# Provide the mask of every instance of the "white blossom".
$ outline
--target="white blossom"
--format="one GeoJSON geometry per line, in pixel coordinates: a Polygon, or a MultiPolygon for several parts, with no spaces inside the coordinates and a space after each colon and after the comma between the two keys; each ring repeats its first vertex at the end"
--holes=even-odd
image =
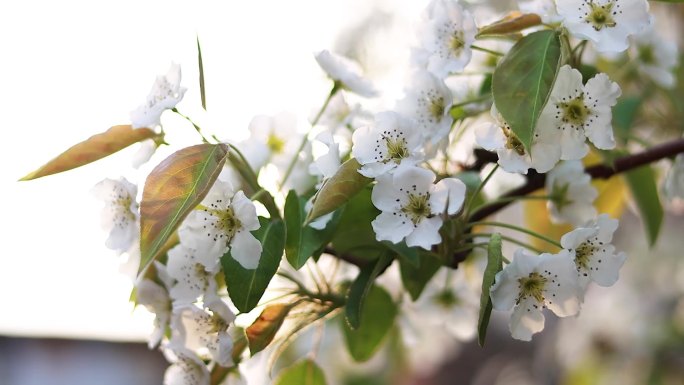
{"type": "Polygon", "coordinates": [[[235,316],[231,314],[231,318],[225,319],[218,311],[214,312],[211,308],[207,311],[199,308],[193,305],[190,305],[174,311],[174,317],[178,317],[176,323],[175,334],[172,339],[172,343],[179,343],[182,341],[183,346],[199,355],[200,357],[213,359],[217,364],[226,367],[233,366],[232,352],[233,348],[233,341],[231,336],[228,331],[230,323],[234,320],[235,316]]]}
{"type": "Polygon", "coordinates": [[[413,165],[423,159],[421,134],[413,122],[394,112],[388,111],[376,114],[374,125],[361,127],[354,132],[352,152],[357,161],[363,166],[358,171],[365,176],[373,178],[388,172],[399,166],[413,165]]]}
{"type": "Polygon", "coordinates": [[[585,288],[589,282],[593,281],[602,286],[612,286],[617,280],[619,276],[619,271],[626,259],[626,255],[623,251],[616,254],[615,247],[611,244],[613,235],[618,226],[618,220],[610,218],[607,214],[601,214],[597,219],[564,235],[561,239],[561,245],[570,252],[574,259],[580,285],[585,288]]]}
{"type": "Polygon", "coordinates": [[[218,261],[209,254],[199,254],[193,249],[180,244],[168,251],[167,271],[170,277],[174,278],[176,282],[170,289],[170,295],[174,303],[174,307],[182,307],[193,303],[199,298],[211,298],[217,293],[217,286],[215,278],[217,270],[219,270],[218,261]]]}
{"type": "Polygon", "coordinates": [[[106,247],[122,253],[130,249],[138,241],[139,231],[139,221],[138,204],[136,200],[137,190],[137,186],[122,177],[117,180],[106,178],[93,187],[92,192],[95,197],[104,201],[105,205],[101,212],[101,225],[102,229],[109,232],[109,236],[105,243],[106,247]]]}
{"type": "Polygon", "coordinates": [[[518,4],[519,8],[522,12],[529,13],[533,13],[539,15],[544,23],[555,23],[561,21],[562,19],[558,14],[556,9],[556,5],[554,0],[518,0],[518,4]]]}
{"type": "Polygon", "coordinates": [[[171,319],[172,309],[172,305],[168,290],[173,284],[173,279],[167,274],[165,266],[155,260],[153,264],[158,277],[161,282],[161,285],[151,279],[145,278],[138,281],[135,286],[136,298],[137,303],[146,307],[151,313],[155,314],[154,325],[154,329],[149,339],[148,345],[150,349],[157,347],[162,340],[171,319]]]}
{"type": "Polygon", "coordinates": [[[474,18],[469,11],[465,10],[454,0],[433,0],[428,6],[424,13],[422,22],[418,29],[420,46],[413,51],[414,61],[440,78],[444,78],[451,73],[462,71],[469,62],[472,55],[471,45],[474,41],[477,30],[474,18]]]}
{"type": "Polygon", "coordinates": [[[655,29],[652,26],[645,31],[633,37],[633,49],[630,50],[634,58],[637,65],[637,71],[641,74],[648,77],[661,87],[668,88],[673,88],[676,83],[674,70],[678,63],[678,49],[675,42],[667,40],[656,33],[655,29]]]}
{"type": "Polygon", "coordinates": [[[210,381],[210,374],[208,369],[204,363],[195,353],[181,345],[175,344],[169,344],[164,351],[169,355],[172,356],[173,364],[168,367],[164,375],[163,385],[209,385],[210,381]]]}
{"type": "MultiPolygon", "coordinates": [[[[320,181],[315,187],[319,190],[327,179],[335,175],[341,164],[339,145],[335,142],[331,132],[324,131],[316,136],[316,140],[328,148],[328,152],[316,158],[309,166],[309,172],[313,175],[318,177],[320,181]]],[[[322,216],[309,223],[308,226],[320,230],[324,229],[332,218],[334,213],[330,213],[322,216]]],[[[308,213],[312,208],[315,195],[306,202],[305,209],[308,213]]]]}
{"type": "Polygon", "coordinates": [[[397,244],[405,238],[407,246],[418,246],[427,249],[441,241],[439,230],[442,226],[444,214],[453,215],[460,210],[465,198],[465,186],[460,180],[453,178],[446,178],[433,185],[435,174],[428,170],[416,167],[399,168],[394,174],[385,174],[377,178],[378,183],[374,187],[372,193],[372,203],[383,212],[371,222],[378,241],[387,240],[397,244]]]}
{"type": "Polygon", "coordinates": [[[560,163],[548,173],[546,178],[545,187],[547,193],[550,197],[547,204],[551,215],[551,220],[555,223],[570,223],[574,225],[578,225],[583,224],[596,217],[597,213],[593,205],[594,200],[598,197],[598,192],[591,184],[591,176],[584,172],[584,168],[580,160],[573,161],[564,161],[560,163]]]}
{"type": "Polygon", "coordinates": [[[149,161],[154,154],[158,146],[154,139],[148,139],[139,143],[138,149],[134,155],[131,161],[132,166],[137,169],[142,165],[149,161]]]}
{"type": "Polygon", "coordinates": [[[377,91],[370,81],[363,77],[362,71],[359,64],[348,58],[332,53],[327,50],[323,50],[315,55],[316,60],[321,68],[326,72],[328,76],[336,82],[340,83],[342,87],[361,96],[368,97],[372,97],[377,95],[377,91]]]}
{"type": "Polygon", "coordinates": [[[252,201],[247,198],[242,191],[235,192],[228,183],[217,180],[201,204],[201,209],[197,209],[190,213],[179,229],[180,242],[185,246],[196,251],[197,255],[203,256],[201,260],[208,272],[214,272],[219,268],[218,260],[230,249],[232,257],[240,263],[245,269],[255,269],[258,265],[262,250],[260,242],[252,235],[251,231],[258,230],[260,226],[256,213],[256,209],[252,201]]]}
{"type": "Polygon", "coordinates": [[[532,335],[543,330],[545,319],[542,310],[547,307],[557,315],[563,317],[574,315],[579,312],[581,294],[574,265],[570,253],[564,250],[557,254],[544,253],[538,256],[528,254],[524,249],[517,249],[512,262],[496,275],[495,282],[491,288],[490,295],[494,309],[504,311],[513,309],[509,325],[513,338],[527,341],[531,340],[532,335]]]}
{"type": "Polygon", "coordinates": [[[566,160],[580,159],[587,155],[589,148],[585,142],[587,138],[599,149],[611,149],[615,147],[615,142],[611,124],[612,116],[611,108],[615,105],[621,93],[620,87],[609,79],[606,74],[600,73],[591,79],[583,86],[581,72],[565,64],[560,69],[551,94],[537,124],[536,133],[540,134],[550,131],[557,131],[560,136],[561,154],[561,159],[566,160]]]}
{"type": "Polygon", "coordinates": [[[537,130],[532,141],[531,154],[526,150],[523,144],[505,121],[494,105],[492,105],[491,112],[494,121],[481,124],[475,127],[475,135],[477,144],[489,151],[496,151],[498,156],[498,163],[505,172],[527,174],[529,168],[534,168],[537,172],[544,173],[550,171],[559,160],[561,155],[561,150],[558,140],[558,134],[551,130],[537,130]]]}
{"type": "Polygon", "coordinates": [[[413,72],[410,80],[405,92],[405,96],[397,105],[397,112],[415,121],[424,138],[435,144],[448,135],[453,119],[450,114],[450,110],[453,101],[451,92],[444,82],[427,71],[423,70],[418,70],[413,72]]]}
{"type": "Polygon", "coordinates": [[[663,191],[666,197],[671,200],[676,199],[674,198],[684,199],[684,154],[678,154],[668,173],[663,187],[663,191]]]}
{"type": "Polygon", "coordinates": [[[625,51],[629,45],[628,36],[638,33],[651,24],[651,18],[649,14],[649,6],[647,0],[558,0],[556,4],[559,15],[563,17],[563,24],[573,37],[590,40],[599,52],[606,53],[625,51]]]}
{"type": "Polygon", "coordinates": [[[130,117],[133,128],[137,128],[146,127],[153,128],[160,125],[160,119],[161,115],[165,110],[174,108],[183,98],[186,88],[180,87],[181,77],[181,67],[173,62],[170,68],[165,76],[158,76],[153,86],[148,95],[145,103],[130,113],[130,117]]]}

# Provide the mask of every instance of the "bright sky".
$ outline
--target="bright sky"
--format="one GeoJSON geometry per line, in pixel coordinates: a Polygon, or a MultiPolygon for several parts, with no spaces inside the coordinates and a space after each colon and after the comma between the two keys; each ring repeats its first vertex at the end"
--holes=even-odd
{"type": "MultiPolygon", "coordinates": [[[[118,258],[104,247],[105,234],[99,229],[100,204],[88,193],[92,186],[103,178],[123,176],[141,182],[146,172],[166,155],[158,153],[148,166],[137,172],[130,167],[131,150],[74,171],[30,182],[15,181],[72,145],[115,124],[128,124],[128,113],[143,102],[157,74],[165,74],[172,60],[182,65],[184,86],[189,89],[178,109],[200,122],[205,130],[225,137],[243,134],[252,115],[290,110],[304,117],[323,100],[330,87],[313,59],[313,51],[332,47],[341,29],[360,22],[361,9],[368,10],[368,0],[202,2],[203,7],[187,8],[188,1],[101,1],[4,1],[0,7],[0,107],[4,135],[0,155],[0,180],[3,201],[0,260],[0,334],[61,336],[109,339],[145,339],[151,330],[151,316],[144,311],[134,312],[127,300],[131,288],[129,279],[118,272],[118,258]],[[201,112],[197,82],[195,35],[201,39],[206,76],[208,114],[201,112]]],[[[196,144],[192,128],[170,113],[163,118],[172,144],[196,144]]],[[[422,8],[422,2],[405,1],[403,5],[395,1],[383,2],[409,13],[422,8]]]]}

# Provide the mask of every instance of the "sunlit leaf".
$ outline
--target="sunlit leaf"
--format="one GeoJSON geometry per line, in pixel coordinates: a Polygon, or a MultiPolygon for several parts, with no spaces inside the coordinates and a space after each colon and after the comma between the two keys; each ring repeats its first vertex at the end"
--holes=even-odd
{"type": "Polygon", "coordinates": [[[365,188],[350,200],[347,204],[342,215],[336,232],[332,240],[333,247],[339,254],[352,254],[356,257],[371,260],[376,259],[380,251],[387,247],[376,240],[375,232],[372,227],[371,223],[381,212],[371,203],[371,188],[365,188]]]}
{"type": "Polygon", "coordinates": [[[342,326],[345,338],[346,344],[351,355],[354,360],[360,362],[366,361],[372,357],[379,348],[391,329],[398,311],[396,305],[389,294],[383,289],[377,286],[373,286],[368,293],[361,314],[361,320],[360,325],[356,330],[351,329],[346,321],[342,321],[342,326]]]}
{"type": "Polygon", "coordinates": [[[542,20],[540,16],[536,14],[520,14],[519,11],[508,15],[504,18],[486,26],[479,28],[478,36],[491,35],[504,35],[519,32],[530,27],[536,26],[541,24],[542,20]]]}
{"type": "Polygon", "coordinates": [[[259,316],[246,330],[246,335],[248,340],[251,355],[255,354],[267,347],[271,343],[277,332],[279,330],[292,307],[290,304],[275,304],[266,307],[259,316]]]}
{"type": "Polygon", "coordinates": [[[498,110],[525,147],[529,152],[537,121],[548,99],[561,63],[561,47],[558,33],[550,30],[545,30],[532,33],[517,42],[501,61],[494,72],[492,88],[494,100],[498,110]]]}
{"type": "Polygon", "coordinates": [[[141,261],[139,271],[143,270],[158,254],[168,239],[187,215],[200,203],[213,185],[225,162],[228,154],[228,148],[221,144],[202,144],[182,149],[172,154],[152,170],[145,183],[140,207],[141,217],[141,235],[140,239],[141,261]]]}
{"type": "Polygon", "coordinates": [[[326,380],[323,371],[311,360],[306,359],[295,364],[294,365],[283,370],[275,381],[275,385],[326,385],[326,380]]]}
{"type": "Polygon", "coordinates": [[[366,298],[372,286],[375,279],[381,271],[385,269],[391,263],[391,259],[385,251],[383,254],[374,264],[363,267],[357,277],[351,285],[348,291],[345,309],[345,318],[349,326],[353,329],[357,329],[361,325],[362,313],[366,298]]]}
{"type": "Polygon", "coordinates": [[[88,164],[117,152],[133,144],[144,140],[153,138],[159,135],[149,128],[143,128],[133,129],[131,125],[118,125],[112,127],[103,133],[97,134],[73,146],[62,153],[39,168],[20,179],[22,181],[30,180],[66,171],[88,164]]]}
{"type": "Polygon", "coordinates": [[[253,232],[254,236],[262,243],[263,251],[256,269],[246,269],[230,255],[230,251],[221,258],[228,293],[235,306],[242,312],[249,312],[257,305],[272,278],[275,274],[282,257],[285,243],[285,227],[282,220],[269,221],[264,218],[260,218],[261,228],[253,232]]]}
{"type": "Polygon", "coordinates": [[[644,166],[625,173],[624,177],[631,190],[632,196],[638,207],[641,215],[650,245],[653,246],[657,240],[658,235],[663,221],[664,212],[660,200],[656,183],[656,176],[651,166],[644,166]]]}
{"type": "Polygon", "coordinates": [[[484,345],[488,325],[492,309],[492,304],[490,296],[490,289],[495,280],[495,275],[502,270],[502,259],[503,261],[501,238],[500,234],[496,233],[490,239],[488,246],[488,260],[483,277],[478,325],[478,342],[480,346],[484,345]]]}
{"type": "Polygon", "coordinates": [[[352,158],[342,164],[335,175],[326,181],[316,196],[313,206],[306,220],[307,223],[321,216],[332,212],[343,205],[362,190],[366,186],[373,180],[358,173],[360,165],[356,159],[352,158]]]}
{"type": "Polygon", "coordinates": [[[417,267],[401,259],[399,259],[401,280],[404,287],[414,301],[419,298],[425,287],[442,265],[437,258],[436,258],[429,253],[421,253],[420,258],[420,265],[417,267]]]}

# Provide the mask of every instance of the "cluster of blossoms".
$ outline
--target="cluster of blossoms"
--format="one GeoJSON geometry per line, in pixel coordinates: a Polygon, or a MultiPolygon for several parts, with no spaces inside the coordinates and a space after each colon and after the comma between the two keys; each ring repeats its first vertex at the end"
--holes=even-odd
{"type": "MultiPolygon", "coordinates": [[[[460,104],[447,81],[465,70],[471,60],[478,31],[474,16],[455,0],[432,0],[421,16],[415,45],[411,51],[411,67],[402,98],[389,110],[368,113],[348,103],[346,91],[365,98],[379,95],[374,85],[362,75],[359,64],[328,51],[318,52],[314,58],[333,82],[333,88],[321,111],[307,125],[288,113],[255,116],[249,124],[249,138],[234,144],[264,190],[272,192],[279,204],[288,190],[307,199],[305,210],[310,211],[318,192],[336,173],[345,158],[353,157],[360,166],[357,172],[372,180],[371,202],[381,213],[370,222],[377,241],[432,251],[444,241],[442,227],[449,221],[460,220],[459,225],[468,226],[470,205],[466,205],[466,185],[460,179],[436,172],[432,164],[440,155],[449,160],[449,146],[458,139],[453,136],[455,124],[464,121],[452,114],[460,104]]],[[[616,251],[611,242],[619,221],[598,213],[593,204],[598,194],[581,162],[592,149],[615,149],[611,110],[621,94],[621,88],[602,72],[583,82],[581,71],[566,64],[558,69],[556,80],[535,127],[530,148],[526,148],[494,105],[482,100],[477,114],[489,111],[492,119],[473,128],[476,144],[497,154],[499,166],[508,173],[527,174],[530,168],[546,174],[545,191],[551,222],[572,224],[575,228],[560,239],[561,252],[535,255],[524,249],[517,250],[509,264],[497,274],[490,292],[494,310],[513,310],[509,328],[514,338],[528,340],[544,327],[544,307],[563,317],[578,314],[589,282],[608,287],[614,284],[627,255],[616,251]]],[[[172,363],[165,376],[165,384],[209,384],[209,361],[223,368],[232,368],[236,315],[221,283],[224,258],[233,258],[245,271],[259,268],[264,245],[251,233],[261,228],[256,206],[247,195],[243,176],[227,163],[208,193],[177,228],[178,241],[135,282],[137,302],[157,315],[149,347],[161,347],[172,363]]],[[[649,27],[652,23],[646,0],[521,1],[520,9],[535,10],[549,23],[560,23],[573,38],[590,40],[599,52],[626,51],[632,38],[640,70],[664,88],[673,85],[674,48],[660,44],[649,27]]],[[[402,302],[404,334],[409,342],[427,338],[420,330],[423,322],[442,327],[458,340],[472,339],[476,332],[479,284],[484,269],[475,262],[468,266],[472,274],[439,266],[422,294],[402,302]]],[[[94,188],[95,195],[107,202],[103,214],[103,227],[110,233],[106,246],[120,253],[128,253],[131,264],[139,265],[140,220],[136,186],[124,179],[105,179],[94,188]]],[[[167,75],[157,79],[145,103],[130,114],[133,127],[159,128],[163,111],[174,109],[184,96],[179,66],[173,64],[167,75]]],[[[679,156],[665,189],[681,198],[683,158],[679,156]]],[[[400,280],[396,262],[378,282],[397,287],[400,280]]],[[[323,231],[332,219],[332,212],[305,225],[323,231]]],[[[137,163],[148,160],[157,144],[151,140],[137,163]]]]}

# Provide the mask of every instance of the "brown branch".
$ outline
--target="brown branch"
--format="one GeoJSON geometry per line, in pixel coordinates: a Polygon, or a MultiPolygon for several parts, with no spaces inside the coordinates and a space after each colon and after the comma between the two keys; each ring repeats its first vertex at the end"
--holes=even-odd
{"type": "MultiPolygon", "coordinates": [[[[680,153],[684,153],[684,138],[654,146],[642,152],[618,158],[614,160],[612,166],[602,164],[590,167],[585,170],[592,178],[606,179],[614,175],[635,169],[661,159],[672,157],[680,153]]],[[[524,196],[544,187],[546,177],[545,174],[531,173],[528,177],[526,184],[503,195],[502,198],[506,198],[524,196]]],[[[489,205],[480,210],[475,211],[470,218],[470,221],[479,221],[497,212],[514,202],[503,202],[498,204],[489,205]]]]}

